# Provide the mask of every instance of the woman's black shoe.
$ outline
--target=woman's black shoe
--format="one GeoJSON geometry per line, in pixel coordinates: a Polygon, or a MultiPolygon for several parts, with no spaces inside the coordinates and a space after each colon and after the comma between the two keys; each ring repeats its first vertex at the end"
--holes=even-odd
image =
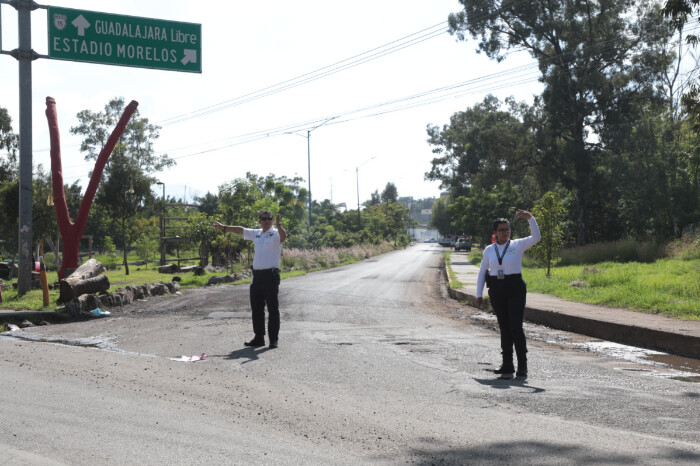
{"type": "Polygon", "coordinates": [[[265,342],[260,340],[253,339],[253,340],[246,342],[244,342],[245,347],[246,346],[253,347],[260,347],[265,346],[265,342]]]}
{"type": "Polygon", "coordinates": [[[527,363],[519,363],[518,365],[518,369],[516,373],[516,377],[523,378],[527,378],[528,371],[527,367],[527,363]]]}

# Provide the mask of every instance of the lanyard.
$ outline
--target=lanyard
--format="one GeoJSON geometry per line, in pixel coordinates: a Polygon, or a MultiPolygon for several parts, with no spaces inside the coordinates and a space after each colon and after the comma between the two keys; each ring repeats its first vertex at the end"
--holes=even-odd
{"type": "Polygon", "coordinates": [[[498,243],[494,243],[494,247],[498,261],[500,267],[502,264],[503,258],[505,255],[510,243],[510,239],[506,244],[502,255],[499,255],[498,247],[498,243]]]}

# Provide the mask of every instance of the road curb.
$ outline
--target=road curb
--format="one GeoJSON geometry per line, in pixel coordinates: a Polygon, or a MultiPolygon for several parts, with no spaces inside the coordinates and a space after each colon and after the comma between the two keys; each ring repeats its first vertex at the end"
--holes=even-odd
{"type": "MultiPolygon", "coordinates": [[[[643,327],[603,321],[553,311],[538,309],[526,306],[524,315],[524,319],[530,322],[547,326],[556,329],[589,336],[619,343],[661,351],[691,358],[700,359],[700,338],[690,335],[669,332],[643,327]]],[[[476,297],[468,293],[448,287],[450,296],[454,299],[467,302],[471,306],[476,307],[476,297]]]]}

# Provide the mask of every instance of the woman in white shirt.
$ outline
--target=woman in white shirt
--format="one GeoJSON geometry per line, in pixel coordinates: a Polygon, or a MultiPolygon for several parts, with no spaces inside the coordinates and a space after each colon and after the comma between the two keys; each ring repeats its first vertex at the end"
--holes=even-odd
{"type": "Polygon", "coordinates": [[[515,347],[518,364],[517,377],[527,378],[526,341],[522,325],[527,292],[526,285],[521,276],[523,253],[538,242],[541,237],[537,223],[531,213],[523,210],[517,210],[516,216],[528,220],[532,235],[525,238],[510,240],[511,231],[509,220],[501,218],[494,221],[493,226],[496,237],[496,241],[484,249],[477,285],[477,306],[483,309],[483,288],[486,283],[491,304],[497,317],[501,337],[502,365],[494,371],[502,379],[511,379],[515,370],[513,362],[513,347],[515,347]]]}

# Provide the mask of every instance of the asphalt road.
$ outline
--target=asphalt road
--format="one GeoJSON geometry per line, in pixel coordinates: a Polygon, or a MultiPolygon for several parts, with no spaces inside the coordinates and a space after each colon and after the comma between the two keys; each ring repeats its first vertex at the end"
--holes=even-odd
{"type": "Polygon", "coordinates": [[[282,326],[279,349],[246,348],[241,344],[252,336],[247,285],[224,285],[138,302],[113,312],[113,316],[86,322],[30,328],[0,339],[0,463],[15,464],[470,464],[700,464],[700,386],[637,364],[592,352],[560,332],[530,326],[530,377],[525,381],[499,381],[491,372],[499,362],[498,336],[487,317],[476,318],[470,310],[448,299],[440,266],[443,253],[437,246],[421,244],[349,266],[284,280],[281,287],[282,326]],[[172,359],[206,353],[206,360],[189,363],[172,359]]]}

